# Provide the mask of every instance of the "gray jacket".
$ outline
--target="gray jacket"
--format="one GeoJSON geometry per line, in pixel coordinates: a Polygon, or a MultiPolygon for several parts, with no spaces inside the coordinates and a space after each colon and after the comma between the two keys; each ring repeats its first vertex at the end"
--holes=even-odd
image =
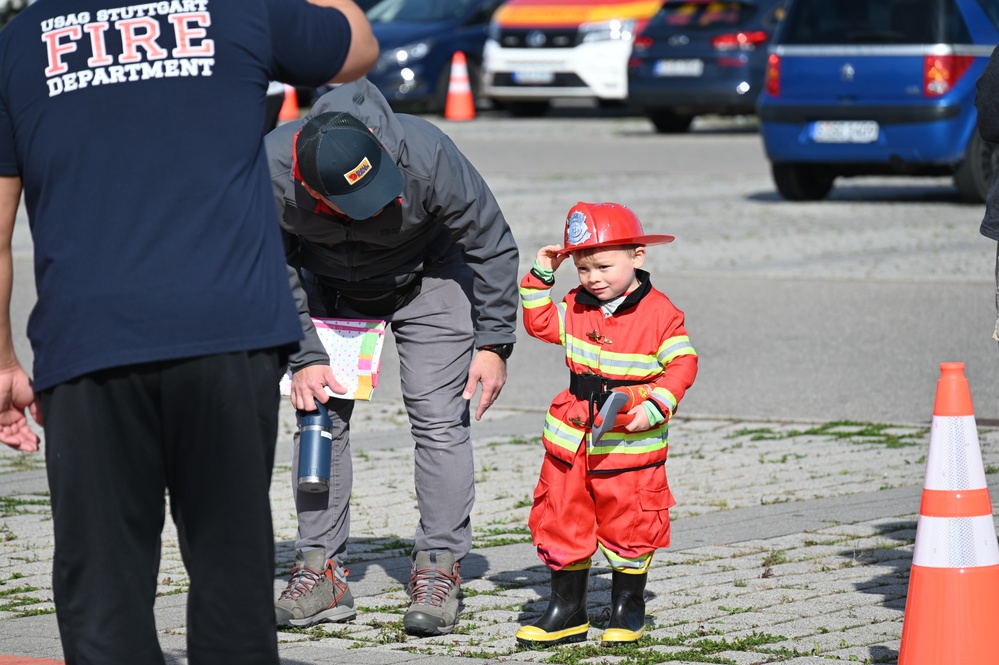
{"type": "MultiPolygon", "coordinates": [[[[999,46],[993,52],[982,75],[977,82],[976,100],[978,129],[983,139],[990,142],[999,142],[999,46]]],[[[999,241],[999,169],[995,169],[986,200],[986,210],[979,232],[992,239],[999,241]]]]}
{"type": "Polygon", "coordinates": [[[420,117],[394,113],[381,93],[365,79],[338,86],[318,99],[308,116],[330,111],[346,111],[359,118],[378,137],[404,175],[402,204],[370,219],[345,223],[315,211],[316,201],[293,177],[292,143],[301,122],[286,123],[269,133],[265,139],[273,187],[289,265],[289,276],[307,337],[298,353],[289,359],[292,370],[329,361],[310,321],[307,300],[296,271],[303,268],[317,277],[346,285],[405,279],[407,275],[421,271],[425,261],[438,259],[458,250],[473,273],[476,347],[514,342],[517,316],[519,255],[513,235],[490,189],[474,167],[440,129],[420,117]]]}

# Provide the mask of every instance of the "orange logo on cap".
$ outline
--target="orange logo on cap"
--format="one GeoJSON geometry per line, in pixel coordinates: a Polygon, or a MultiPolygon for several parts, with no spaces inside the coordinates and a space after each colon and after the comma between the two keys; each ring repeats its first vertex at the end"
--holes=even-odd
{"type": "Polygon", "coordinates": [[[350,185],[356,184],[367,175],[368,175],[372,168],[371,164],[365,156],[360,163],[353,169],[344,174],[345,178],[350,185]]]}

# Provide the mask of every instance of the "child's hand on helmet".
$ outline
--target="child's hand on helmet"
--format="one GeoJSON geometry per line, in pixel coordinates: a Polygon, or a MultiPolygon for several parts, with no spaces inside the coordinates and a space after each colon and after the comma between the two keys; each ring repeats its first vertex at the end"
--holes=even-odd
{"type": "Polygon", "coordinates": [[[539,250],[536,256],[537,265],[544,270],[556,271],[561,263],[564,261],[567,255],[558,255],[557,252],[563,248],[559,245],[547,245],[539,250]]]}

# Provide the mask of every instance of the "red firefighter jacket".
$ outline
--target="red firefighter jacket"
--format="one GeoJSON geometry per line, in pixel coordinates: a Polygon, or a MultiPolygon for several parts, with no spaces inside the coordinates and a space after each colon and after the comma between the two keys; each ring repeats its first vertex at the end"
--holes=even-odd
{"type": "Polygon", "coordinates": [[[520,288],[525,328],[530,335],[543,341],[564,346],[567,365],[572,373],[598,375],[612,380],[643,381],[649,397],[666,417],[665,423],[646,431],[629,433],[619,424],[605,434],[595,446],[590,439],[590,406],[587,400],[577,398],[567,389],[554,398],[547,415],[542,438],[547,452],[570,465],[581,441],[586,440],[588,472],[603,473],[643,467],[664,462],[667,454],[669,419],[697,374],[697,356],[684,329],[684,316],[663,293],[653,288],[646,271],[637,271],[641,286],[626,297],[612,316],[605,317],[598,300],[580,286],[571,291],[556,305],[550,297],[551,286],[531,272],[522,280],[520,288]]]}

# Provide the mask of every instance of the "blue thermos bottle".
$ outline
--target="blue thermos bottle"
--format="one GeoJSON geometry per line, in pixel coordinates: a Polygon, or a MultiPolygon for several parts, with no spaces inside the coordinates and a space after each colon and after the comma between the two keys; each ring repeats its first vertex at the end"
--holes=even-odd
{"type": "Polygon", "coordinates": [[[300,426],[298,471],[297,486],[300,491],[315,493],[328,492],[332,449],[332,422],[326,406],[316,399],[317,411],[299,411],[300,426]]]}

